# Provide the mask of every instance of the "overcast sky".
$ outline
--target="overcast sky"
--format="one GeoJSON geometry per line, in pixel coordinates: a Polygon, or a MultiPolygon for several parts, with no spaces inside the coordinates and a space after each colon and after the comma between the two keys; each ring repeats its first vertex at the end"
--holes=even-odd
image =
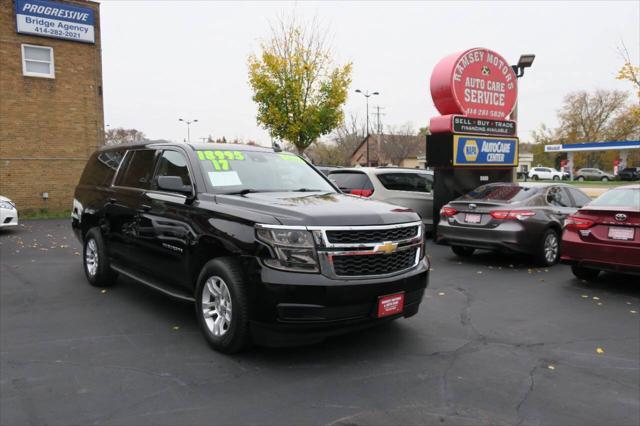
{"type": "Polygon", "coordinates": [[[353,81],[344,113],[365,116],[364,98],[353,91],[358,88],[381,92],[380,96],[371,98],[371,104],[383,107],[385,126],[412,125],[415,129],[427,125],[430,117],[437,114],[428,89],[431,71],[441,57],[473,47],[485,47],[496,51],[514,64],[522,53],[536,53],[536,61],[519,83],[519,135],[524,142],[540,124],[555,125],[555,116],[565,94],[577,90],[616,89],[631,91],[630,83],[616,81],[615,76],[623,61],[615,48],[624,40],[636,65],[639,61],[640,19],[640,1],[614,2],[381,2],[272,2],[102,1],[101,6],[105,123],[113,127],[137,128],[153,139],[183,140],[186,136],[186,127],[177,118],[200,120],[191,127],[191,141],[205,136],[252,139],[262,144],[270,144],[268,134],[255,123],[256,110],[247,76],[247,56],[259,52],[260,41],[270,34],[270,24],[281,15],[294,13],[307,22],[315,16],[333,35],[334,58],[337,63],[353,62],[353,81]]]}

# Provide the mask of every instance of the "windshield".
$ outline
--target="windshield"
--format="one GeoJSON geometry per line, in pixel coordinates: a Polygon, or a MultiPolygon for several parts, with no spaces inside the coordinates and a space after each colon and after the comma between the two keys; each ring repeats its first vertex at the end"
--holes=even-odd
{"type": "Polygon", "coordinates": [[[533,187],[523,187],[511,184],[505,185],[499,185],[491,184],[489,185],[483,185],[459,198],[459,200],[493,201],[512,202],[517,202],[528,198],[537,192],[533,187]]]}
{"type": "Polygon", "coordinates": [[[197,150],[199,162],[209,189],[216,193],[259,192],[302,191],[336,192],[334,188],[317,172],[302,159],[296,155],[284,152],[277,153],[273,152],[226,150],[215,149],[215,150],[197,150]]]}
{"type": "Polygon", "coordinates": [[[607,206],[630,207],[634,207],[640,210],[640,189],[614,189],[608,191],[595,200],[590,203],[589,206],[607,206]]]}

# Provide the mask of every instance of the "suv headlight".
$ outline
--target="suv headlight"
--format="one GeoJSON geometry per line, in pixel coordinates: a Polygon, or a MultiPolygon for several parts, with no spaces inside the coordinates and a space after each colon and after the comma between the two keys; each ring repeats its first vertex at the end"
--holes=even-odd
{"type": "Polygon", "coordinates": [[[15,209],[14,205],[10,202],[6,201],[0,201],[0,208],[9,209],[9,210],[13,210],[15,209]]]}
{"type": "Polygon", "coordinates": [[[300,272],[319,272],[317,256],[312,233],[308,231],[295,228],[285,228],[287,227],[270,228],[257,226],[256,231],[257,238],[268,246],[275,257],[264,259],[263,260],[266,265],[275,269],[300,272]]]}

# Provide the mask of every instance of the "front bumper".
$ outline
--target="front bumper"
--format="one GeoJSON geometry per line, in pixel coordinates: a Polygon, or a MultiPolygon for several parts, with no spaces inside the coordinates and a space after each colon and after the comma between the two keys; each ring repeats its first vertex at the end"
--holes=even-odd
{"type": "Polygon", "coordinates": [[[19,224],[18,217],[18,213],[17,209],[0,209],[0,228],[11,227],[17,226],[19,224]]]}
{"type": "Polygon", "coordinates": [[[251,323],[252,337],[257,343],[270,346],[287,346],[293,344],[318,342],[329,336],[346,333],[389,321],[401,317],[408,317],[416,314],[428,283],[429,261],[425,258],[412,270],[392,277],[350,280],[339,280],[331,279],[319,274],[292,273],[262,268],[259,274],[260,282],[256,286],[256,296],[251,323]],[[378,296],[404,292],[405,296],[404,309],[402,313],[382,318],[376,318],[378,296]]]}
{"type": "Polygon", "coordinates": [[[490,250],[499,250],[518,253],[531,253],[535,251],[536,243],[537,239],[521,224],[515,221],[507,221],[495,228],[484,228],[469,226],[450,225],[447,221],[441,221],[437,229],[437,242],[440,244],[455,245],[490,250]]]}

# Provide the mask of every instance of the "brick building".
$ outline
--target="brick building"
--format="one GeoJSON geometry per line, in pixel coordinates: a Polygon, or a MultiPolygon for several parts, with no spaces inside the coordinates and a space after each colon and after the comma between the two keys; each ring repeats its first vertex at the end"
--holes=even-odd
{"type": "Polygon", "coordinates": [[[363,139],[361,143],[355,149],[350,158],[350,162],[351,166],[367,166],[367,139],[369,146],[369,161],[372,166],[396,166],[410,168],[425,168],[425,164],[426,144],[424,136],[416,135],[372,134],[363,139]]]}
{"type": "Polygon", "coordinates": [[[22,211],[43,209],[62,210],[71,208],[74,189],[88,157],[104,140],[99,3],[83,1],[0,0],[0,195],[11,198],[22,211]]]}

